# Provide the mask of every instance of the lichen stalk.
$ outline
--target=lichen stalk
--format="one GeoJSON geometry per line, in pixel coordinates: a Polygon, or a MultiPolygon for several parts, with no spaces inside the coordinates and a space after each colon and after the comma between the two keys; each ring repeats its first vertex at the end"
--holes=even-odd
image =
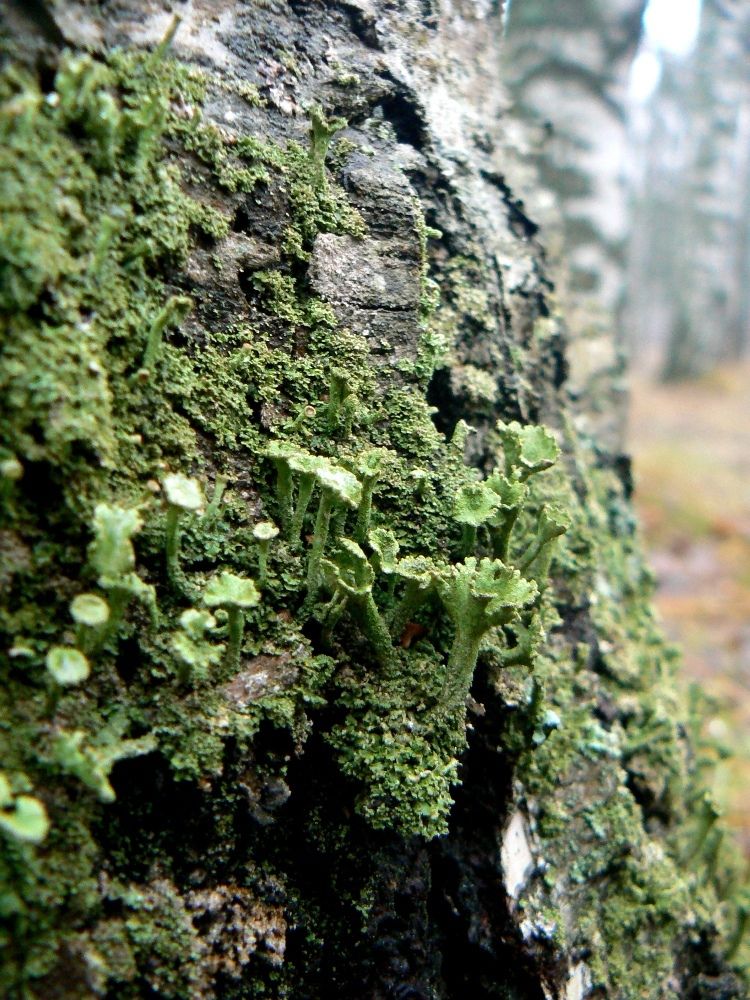
{"type": "Polygon", "coordinates": [[[462,552],[464,556],[472,554],[476,548],[477,528],[475,525],[467,524],[463,524],[462,543],[462,552]]]}
{"type": "Polygon", "coordinates": [[[320,565],[328,536],[333,503],[333,498],[330,491],[322,489],[316,519],[312,546],[309,557],[307,573],[307,597],[312,598],[318,590],[320,571],[320,565]]]}
{"type": "Polygon", "coordinates": [[[270,545],[270,539],[258,540],[258,581],[261,586],[265,584],[267,577],[267,571],[268,557],[270,545]]]}
{"type": "Polygon", "coordinates": [[[225,657],[226,666],[234,673],[239,672],[241,650],[244,628],[245,617],[242,609],[237,607],[227,607],[228,642],[225,657]]]}
{"type": "Polygon", "coordinates": [[[104,647],[109,639],[116,635],[127,607],[132,597],[130,590],[122,587],[114,586],[109,589],[107,594],[110,611],[108,620],[102,626],[96,639],[92,644],[91,648],[92,652],[96,651],[104,647]]]}
{"type": "Polygon", "coordinates": [[[292,498],[292,473],[287,463],[282,459],[276,459],[275,463],[277,471],[277,492],[281,525],[287,537],[292,538],[293,505],[292,498]]]}
{"type": "Polygon", "coordinates": [[[227,476],[223,475],[217,475],[214,486],[213,494],[210,502],[206,510],[205,517],[211,519],[218,515],[224,492],[229,480],[227,476]]]}
{"type": "Polygon", "coordinates": [[[177,585],[180,579],[179,552],[181,529],[181,524],[183,512],[180,508],[174,505],[170,505],[167,510],[166,521],[166,562],[167,578],[173,586],[177,585]]]}
{"type": "Polygon", "coordinates": [[[459,709],[469,692],[481,645],[482,635],[475,629],[459,625],[456,630],[449,657],[440,699],[441,704],[448,710],[459,709]]]}
{"type": "Polygon", "coordinates": [[[291,525],[291,540],[295,545],[299,541],[303,528],[305,516],[309,507],[315,483],[315,475],[306,473],[299,476],[297,494],[297,498],[291,525]]]}
{"type": "Polygon", "coordinates": [[[367,594],[364,598],[355,602],[358,617],[363,631],[372,644],[377,656],[383,664],[392,660],[394,655],[391,636],[371,594],[367,594]]]}
{"type": "Polygon", "coordinates": [[[520,512],[520,508],[513,508],[506,513],[501,526],[492,531],[493,555],[496,558],[507,563],[509,558],[510,541],[514,527],[520,512]]]}
{"type": "Polygon", "coordinates": [[[362,499],[358,511],[354,534],[355,541],[361,544],[365,542],[370,526],[373,495],[378,476],[367,476],[362,478],[362,499]]]}

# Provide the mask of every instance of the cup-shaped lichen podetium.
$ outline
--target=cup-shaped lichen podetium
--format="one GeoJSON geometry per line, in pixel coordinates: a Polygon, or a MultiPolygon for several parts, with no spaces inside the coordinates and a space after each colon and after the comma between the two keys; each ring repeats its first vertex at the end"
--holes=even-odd
{"type": "Polygon", "coordinates": [[[15,484],[22,478],[24,471],[22,464],[13,454],[5,452],[0,452],[0,502],[4,501],[8,499],[15,484]]]}
{"type": "Polygon", "coordinates": [[[290,457],[297,453],[297,449],[285,442],[276,440],[270,442],[265,451],[265,456],[275,465],[277,476],[277,496],[279,508],[279,518],[286,537],[291,538],[291,530],[293,517],[292,506],[292,473],[289,462],[290,457]]]}
{"type": "Polygon", "coordinates": [[[536,584],[525,580],[517,570],[509,568],[498,560],[483,559],[478,563],[474,557],[468,557],[464,563],[454,567],[438,582],[438,592],[447,613],[454,624],[455,632],[448,663],[441,701],[447,711],[459,709],[469,692],[482,639],[492,628],[510,623],[521,608],[528,606],[538,595],[536,584]]]}
{"type": "Polygon", "coordinates": [[[343,538],[329,559],[322,560],[321,566],[326,584],[333,592],[333,597],[328,606],[325,620],[326,630],[330,634],[345,608],[349,607],[363,632],[370,642],[378,659],[385,663],[393,654],[390,634],[379,612],[372,595],[375,573],[364,552],[356,542],[343,538]]]}
{"type": "Polygon", "coordinates": [[[204,498],[199,481],[180,474],[172,474],[165,477],[162,484],[167,508],[166,535],[166,559],[167,577],[173,586],[181,581],[179,558],[180,530],[183,517],[189,513],[196,514],[203,510],[204,498]]]}
{"type": "Polygon", "coordinates": [[[93,523],[94,538],[89,548],[90,563],[98,575],[98,583],[107,593],[110,612],[109,617],[98,632],[96,643],[97,648],[105,643],[109,636],[116,633],[128,604],[134,597],[151,608],[152,618],[156,619],[156,602],[154,587],[143,582],[135,572],[135,552],[131,538],[143,527],[138,509],[99,504],[95,507],[93,523]]]}
{"type": "Polygon", "coordinates": [[[150,326],[143,358],[141,371],[150,374],[162,351],[163,332],[169,327],[179,325],[189,314],[193,306],[192,300],[184,296],[171,296],[154,318],[150,326]]]}
{"type": "Polygon", "coordinates": [[[295,449],[288,452],[287,461],[290,470],[297,475],[297,497],[292,518],[291,533],[291,542],[296,546],[302,534],[305,516],[307,512],[316,480],[316,471],[325,465],[329,464],[327,459],[315,456],[303,450],[295,449]]]}
{"type": "Polygon", "coordinates": [[[50,715],[54,715],[63,688],[78,685],[87,679],[90,674],[90,665],[88,659],[80,650],[71,647],[53,646],[46,655],[45,665],[48,673],[54,682],[48,690],[46,709],[50,715]]]}
{"type": "Polygon", "coordinates": [[[497,429],[501,438],[505,460],[505,474],[523,482],[533,475],[551,467],[559,456],[559,448],[553,436],[543,425],[522,425],[515,421],[506,424],[498,420],[497,429]]]}
{"type": "Polygon", "coordinates": [[[74,686],[87,679],[90,673],[90,665],[85,655],[76,648],[59,646],[54,646],[48,651],[45,662],[47,670],[56,683],[62,686],[74,686]]]}
{"type": "Polygon", "coordinates": [[[319,583],[320,566],[323,553],[328,536],[330,520],[334,507],[344,507],[357,508],[361,500],[361,484],[353,474],[328,462],[324,462],[315,470],[315,477],[320,489],[320,500],[315,524],[312,548],[309,556],[307,576],[307,594],[310,599],[316,594],[319,583]]]}
{"type": "Polygon", "coordinates": [[[396,639],[400,638],[406,626],[425,601],[447,568],[436,563],[424,556],[411,556],[398,561],[395,567],[395,574],[406,581],[406,587],[400,602],[394,612],[391,623],[393,633],[396,639]]]}
{"type": "Polygon", "coordinates": [[[0,831],[24,844],[41,844],[49,830],[49,821],[44,804],[30,795],[14,795],[9,781],[0,770],[0,831]]]}
{"type": "Polygon", "coordinates": [[[372,499],[375,486],[381,474],[383,463],[391,453],[387,449],[379,448],[372,448],[357,457],[354,467],[362,482],[362,496],[358,511],[354,536],[356,541],[361,544],[366,540],[369,529],[372,505],[372,499]]]}
{"type": "Polygon", "coordinates": [[[472,554],[476,546],[477,528],[489,522],[495,514],[500,502],[496,493],[483,483],[474,483],[463,486],[458,492],[454,501],[453,516],[455,520],[463,526],[462,549],[463,555],[472,554]]]}
{"type": "Polygon", "coordinates": [[[390,529],[380,527],[372,529],[368,532],[368,541],[373,551],[370,561],[376,574],[383,573],[388,579],[387,598],[388,604],[392,605],[397,578],[396,574],[397,560],[400,545],[394,534],[390,529]]]}
{"type": "Polygon", "coordinates": [[[566,512],[556,506],[543,506],[540,512],[537,527],[536,536],[529,545],[519,561],[519,569],[523,574],[536,580],[542,590],[547,582],[553,551],[553,542],[567,530],[570,525],[570,517],[566,512]]]}
{"type": "Polygon", "coordinates": [[[14,795],[10,782],[0,770],[0,830],[14,839],[23,843],[40,844],[47,835],[50,825],[44,804],[34,797],[27,795],[14,795]]]}
{"type": "Polygon", "coordinates": [[[253,581],[225,571],[210,580],[204,591],[203,602],[207,607],[224,609],[228,616],[228,642],[226,650],[226,665],[236,672],[239,668],[241,647],[244,629],[244,611],[257,605],[260,600],[260,595],[253,581]]]}
{"type": "Polygon", "coordinates": [[[374,553],[370,560],[376,572],[381,572],[387,575],[396,575],[397,558],[400,546],[395,534],[388,528],[378,527],[369,531],[368,536],[369,543],[374,553]]]}
{"type": "Polygon", "coordinates": [[[171,646],[178,660],[178,675],[181,683],[202,682],[208,679],[211,667],[219,663],[225,651],[225,646],[210,641],[205,634],[216,628],[217,623],[212,614],[205,609],[187,608],[179,617],[180,630],[172,635],[171,646]]]}
{"type": "Polygon", "coordinates": [[[255,525],[253,529],[253,535],[258,544],[259,565],[258,576],[258,580],[260,587],[265,584],[267,573],[267,566],[269,549],[271,540],[279,535],[279,530],[276,525],[269,521],[264,521],[255,525]]]}
{"type": "Polygon", "coordinates": [[[519,481],[510,479],[500,473],[495,472],[485,482],[486,486],[494,492],[498,499],[498,505],[489,523],[492,540],[494,557],[507,562],[510,546],[510,540],[515,523],[528,495],[528,487],[519,481]]]}
{"type": "Polygon", "coordinates": [[[315,186],[324,190],[326,186],[325,159],[331,140],[336,133],[347,126],[347,119],[339,118],[327,119],[319,106],[314,106],[309,110],[311,124],[309,132],[310,140],[310,149],[309,154],[315,186]]]}
{"type": "Polygon", "coordinates": [[[110,616],[110,608],[106,601],[97,595],[90,593],[84,593],[76,596],[70,604],[70,613],[76,624],[76,640],[79,647],[86,653],[96,646],[99,637],[110,616]]]}

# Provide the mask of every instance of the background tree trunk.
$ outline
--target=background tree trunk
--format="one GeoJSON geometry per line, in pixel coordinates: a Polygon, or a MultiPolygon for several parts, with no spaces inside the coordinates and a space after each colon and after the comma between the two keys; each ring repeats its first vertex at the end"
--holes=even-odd
{"type": "MultiPolygon", "coordinates": [[[[701,784],[707,751],[688,747],[672,652],[664,646],[649,610],[650,581],[635,539],[627,459],[589,436],[585,399],[572,399],[566,385],[566,336],[536,228],[506,184],[499,75],[500,11],[489,3],[186,3],[169,47],[171,17],[160,4],[133,0],[100,8],[94,4],[10,5],[4,11],[9,43],[2,88],[0,425],[3,439],[2,628],[2,852],[3,990],[12,997],[504,997],[742,997],[745,988],[722,959],[734,931],[738,876],[701,784]],[[497,418],[550,427],[563,454],[552,470],[533,476],[510,558],[519,567],[549,504],[570,522],[550,570],[538,569],[538,614],[486,640],[466,703],[453,712],[440,703],[453,628],[434,594],[387,650],[352,602],[332,635],[325,607],[305,599],[307,539],[273,538],[261,603],[247,609],[239,669],[184,616],[219,570],[261,578],[253,525],[285,514],[268,445],[275,440],[358,471],[368,448],[388,449],[373,500],[372,524],[395,532],[403,554],[460,562],[463,542],[453,498],[503,460],[497,418]],[[166,492],[177,497],[176,473],[189,474],[215,499],[202,518],[184,513],[177,566],[165,571],[166,492]],[[68,602],[89,591],[124,611],[107,635],[73,629],[68,602]],[[68,688],[53,680],[49,649],[87,648],[92,673],[68,688]],[[51,821],[44,837],[39,802],[51,821]]],[[[374,559],[378,614],[393,604],[384,564],[374,559]]],[[[326,580],[346,574],[343,554],[328,544],[326,580]]],[[[346,506],[339,500],[330,535],[347,532],[346,506]]],[[[367,571],[358,562],[357,596],[367,591],[367,571]]],[[[302,534],[312,535],[315,497],[302,534]]]]}
{"type": "Polygon", "coordinates": [[[571,390],[587,397],[591,430],[613,450],[621,450],[626,397],[622,386],[624,361],[616,335],[625,298],[627,246],[631,231],[627,166],[629,144],[627,90],[630,67],[641,36],[645,0],[606,0],[594,4],[577,0],[516,0],[510,6],[502,55],[503,75],[510,99],[507,121],[511,126],[512,185],[532,216],[544,228],[546,249],[555,272],[556,296],[564,310],[572,335],[568,350],[571,390]]]}
{"type": "Polygon", "coordinates": [[[695,376],[720,361],[738,360],[747,355],[748,335],[747,275],[749,238],[750,174],[748,131],[750,124],[750,72],[747,65],[750,48],[750,18],[743,4],[706,1],[695,49],[685,57],[665,56],[661,82],[652,99],[653,113],[637,113],[634,139],[643,169],[634,186],[634,212],[627,314],[628,335],[636,351],[658,349],[663,358],[662,372],[667,381],[695,376]]]}

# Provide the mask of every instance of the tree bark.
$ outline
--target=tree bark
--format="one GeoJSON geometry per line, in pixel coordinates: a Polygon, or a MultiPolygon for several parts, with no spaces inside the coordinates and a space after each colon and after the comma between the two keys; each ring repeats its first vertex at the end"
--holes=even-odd
{"type": "Polygon", "coordinates": [[[2,86],[0,426],[2,430],[2,770],[2,987],[9,997],[564,998],[743,997],[744,987],[723,957],[735,926],[736,866],[706,815],[703,750],[688,745],[674,659],[655,627],[631,509],[628,461],[590,437],[585,406],[566,390],[566,334],[536,228],[504,181],[497,5],[341,2],[184,3],[176,30],[162,4],[131,0],[114,4],[9,5],[4,13],[9,41],[2,86]],[[503,462],[496,420],[549,426],[563,454],[553,468],[531,477],[510,560],[533,543],[544,508],[564,508],[569,526],[533,606],[485,640],[464,712],[444,712],[439,701],[452,634],[439,589],[463,558],[453,498],[503,462]],[[345,609],[332,635],[325,616],[346,592],[375,595],[380,628],[396,606],[384,559],[341,540],[356,518],[354,477],[363,463],[382,461],[370,518],[434,574],[422,606],[384,657],[345,609]],[[306,562],[315,540],[290,537],[290,469],[302,468],[335,496],[319,591],[305,596],[306,562]],[[101,627],[71,620],[70,602],[85,591],[123,609],[120,622],[101,627]],[[50,648],[86,647],[91,674],[63,688],[49,665],[50,648]],[[260,568],[253,526],[275,520],[260,603],[246,581],[260,568]],[[245,619],[239,673],[227,655],[226,617],[245,619]],[[179,548],[165,571],[165,525],[176,503],[182,511],[179,548]],[[50,830],[22,819],[42,804],[50,830]]]}

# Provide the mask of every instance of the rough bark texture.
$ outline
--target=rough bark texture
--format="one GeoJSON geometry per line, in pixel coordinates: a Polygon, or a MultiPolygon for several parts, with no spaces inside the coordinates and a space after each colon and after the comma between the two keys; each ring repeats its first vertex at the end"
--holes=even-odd
{"type": "MultiPolygon", "coordinates": [[[[722,959],[735,928],[736,876],[702,790],[703,747],[688,747],[670,652],[655,629],[630,506],[628,462],[591,439],[581,407],[566,390],[565,337],[535,226],[509,192],[495,144],[499,121],[499,10],[476,3],[186,3],[171,47],[154,48],[171,24],[162,4],[11,5],[5,12],[13,57],[3,75],[0,419],[3,453],[2,750],[2,987],[12,997],[540,998],[743,997],[745,987],[722,959]],[[531,476],[507,561],[525,575],[477,584],[466,602],[488,614],[485,590],[507,586],[485,640],[465,705],[446,704],[444,675],[453,637],[451,594],[480,571],[466,555],[454,497],[474,495],[476,474],[521,469],[512,452],[526,431],[494,429],[497,418],[550,428],[563,453],[552,469],[531,476]],[[305,597],[319,495],[315,493],[299,540],[285,526],[284,459],[267,455],[274,440],[296,449],[295,490],[317,455],[366,482],[367,462],[383,462],[373,497],[372,526],[393,531],[404,555],[430,558],[435,585],[389,647],[380,628],[405,586],[371,536],[363,555],[340,540],[358,529],[343,500],[332,513],[321,589],[305,597]],[[180,618],[218,588],[213,579],[222,569],[261,582],[261,603],[247,607],[239,670],[219,647],[228,637],[180,618]],[[187,473],[217,500],[202,516],[182,514],[177,566],[165,571],[166,497],[191,490],[166,476],[187,473]],[[68,603],[88,591],[124,610],[106,634],[73,628],[68,603]],[[87,648],[91,674],[64,687],[50,647],[87,648]],[[262,581],[253,525],[271,518],[285,530],[271,541],[267,579],[262,581]],[[553,556],[542,532],[549,519],[569,525],[553,556]],[[61,55],[62,41],[93,54],[61,55]]],[[[524,466],[552,449],[548,435],[530,431],[524,466]]],[[[483,528],[477,555],[493,554],[483,528]]]]}

